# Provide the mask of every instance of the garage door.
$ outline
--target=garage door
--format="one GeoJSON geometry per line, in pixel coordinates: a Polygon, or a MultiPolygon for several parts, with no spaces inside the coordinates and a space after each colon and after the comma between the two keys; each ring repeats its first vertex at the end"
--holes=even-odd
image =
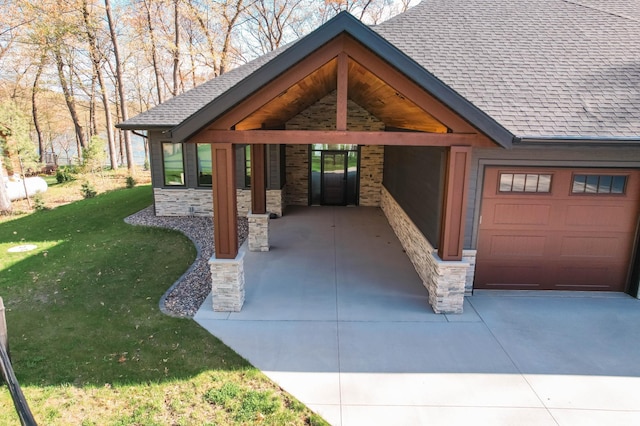
{"type": "Polygon", "coordinates": [[[635,170],[572,169],[524,169],[486,168],[478,242],[476,271],[474,288],[487,289],[595,290],[612,291],[625,291],[628,278],[630,262],[635,242],[640,200],[640,173],[635,170]]]}

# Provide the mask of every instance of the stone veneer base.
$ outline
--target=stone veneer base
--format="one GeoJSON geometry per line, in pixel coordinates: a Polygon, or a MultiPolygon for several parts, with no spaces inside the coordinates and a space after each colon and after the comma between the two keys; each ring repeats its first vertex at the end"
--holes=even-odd
{"type": "MultiPolygon", "coordinates": [[[[211,189],[202,188],[198,189],[190,188],[154,188],[154,199],[155,211],[157,216],[202,216],[211,217],[213,214],[213,197],[211,189]]],[[[267,190],[267,211],[282,217],[284,207],[283,190],[267,190]]],[[[238,216],[245,217],[249,212],[251,205],[251,191],[244,189],[236,189],[238,216]]]]}
{"type": "Polygon", "coordinates": [[[247,215],[248,221],[248,245],[249,251],[256,252],[264,252],[269,251],[269,214],[256,214],[250,213],[247,215]]]}
{"type": "MultiPolygon", "coordinates": [[[[433,247],[387,190],[382,186],[381,195],[381,207],[394,231],[414,266],[429,294],[429,302],[436,313],[462,313],[468,271],[472,265],[466,261],[441,261],[433,247]]],[[[469,251],[466,256],[475,258],[475,253],[469,251]]]]}
{"type": "Polygon", "coordinates": [[[212,288],[213,310],[217,312],[239,312],[244,304],[245,296],[244,263],[245,246],[244,243],[235,259],[217,259],[214,255],[209,261],[212,280],[212,288]]]}

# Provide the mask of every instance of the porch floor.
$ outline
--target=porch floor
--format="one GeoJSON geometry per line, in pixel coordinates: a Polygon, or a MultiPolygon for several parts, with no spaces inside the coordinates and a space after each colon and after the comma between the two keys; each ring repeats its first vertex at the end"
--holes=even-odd
{"type": "Polygon", "coordinates": [[[195,316],[196,321],[256,366],[286,390],[334,425],[441,424],[640,424],[640,408],[636,393],[640,386],[640,301],[623,294],[560,294],[515,292],[485,292],[467,298],[463,315],[436,315],[429,306],[427,293],[380,209],[374,208],[315,207],[309,208],[288,208],[284,217],[270,222],[271,252],[245,254],[246,301],[241,313],[213,313],[210,295],[195,316]]]}

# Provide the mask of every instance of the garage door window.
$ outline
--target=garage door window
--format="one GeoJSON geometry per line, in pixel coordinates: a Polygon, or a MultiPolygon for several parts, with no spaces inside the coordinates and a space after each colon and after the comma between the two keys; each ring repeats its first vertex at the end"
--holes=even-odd
{"type": "Polygon", "coordinates": [[[550,193],[552,176],[551,174],[514,173],[501,173],[499,191],[502,193],[550,193]]]}
{"type": "Polygon", "coordinates": [[[624,194],[627,180],[627,176],[601,175],[589,175],[577,174],[573,176],[572,189],[572,194],[624,194]]]}

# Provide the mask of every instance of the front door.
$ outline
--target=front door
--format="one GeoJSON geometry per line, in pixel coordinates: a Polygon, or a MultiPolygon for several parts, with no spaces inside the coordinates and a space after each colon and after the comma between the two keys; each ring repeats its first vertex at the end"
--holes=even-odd
{"type": "Polygon", "coordinates": [[[348,151],[321,151],[321,204],[326,205],[347,205],[347,183],[348,151]]]}

